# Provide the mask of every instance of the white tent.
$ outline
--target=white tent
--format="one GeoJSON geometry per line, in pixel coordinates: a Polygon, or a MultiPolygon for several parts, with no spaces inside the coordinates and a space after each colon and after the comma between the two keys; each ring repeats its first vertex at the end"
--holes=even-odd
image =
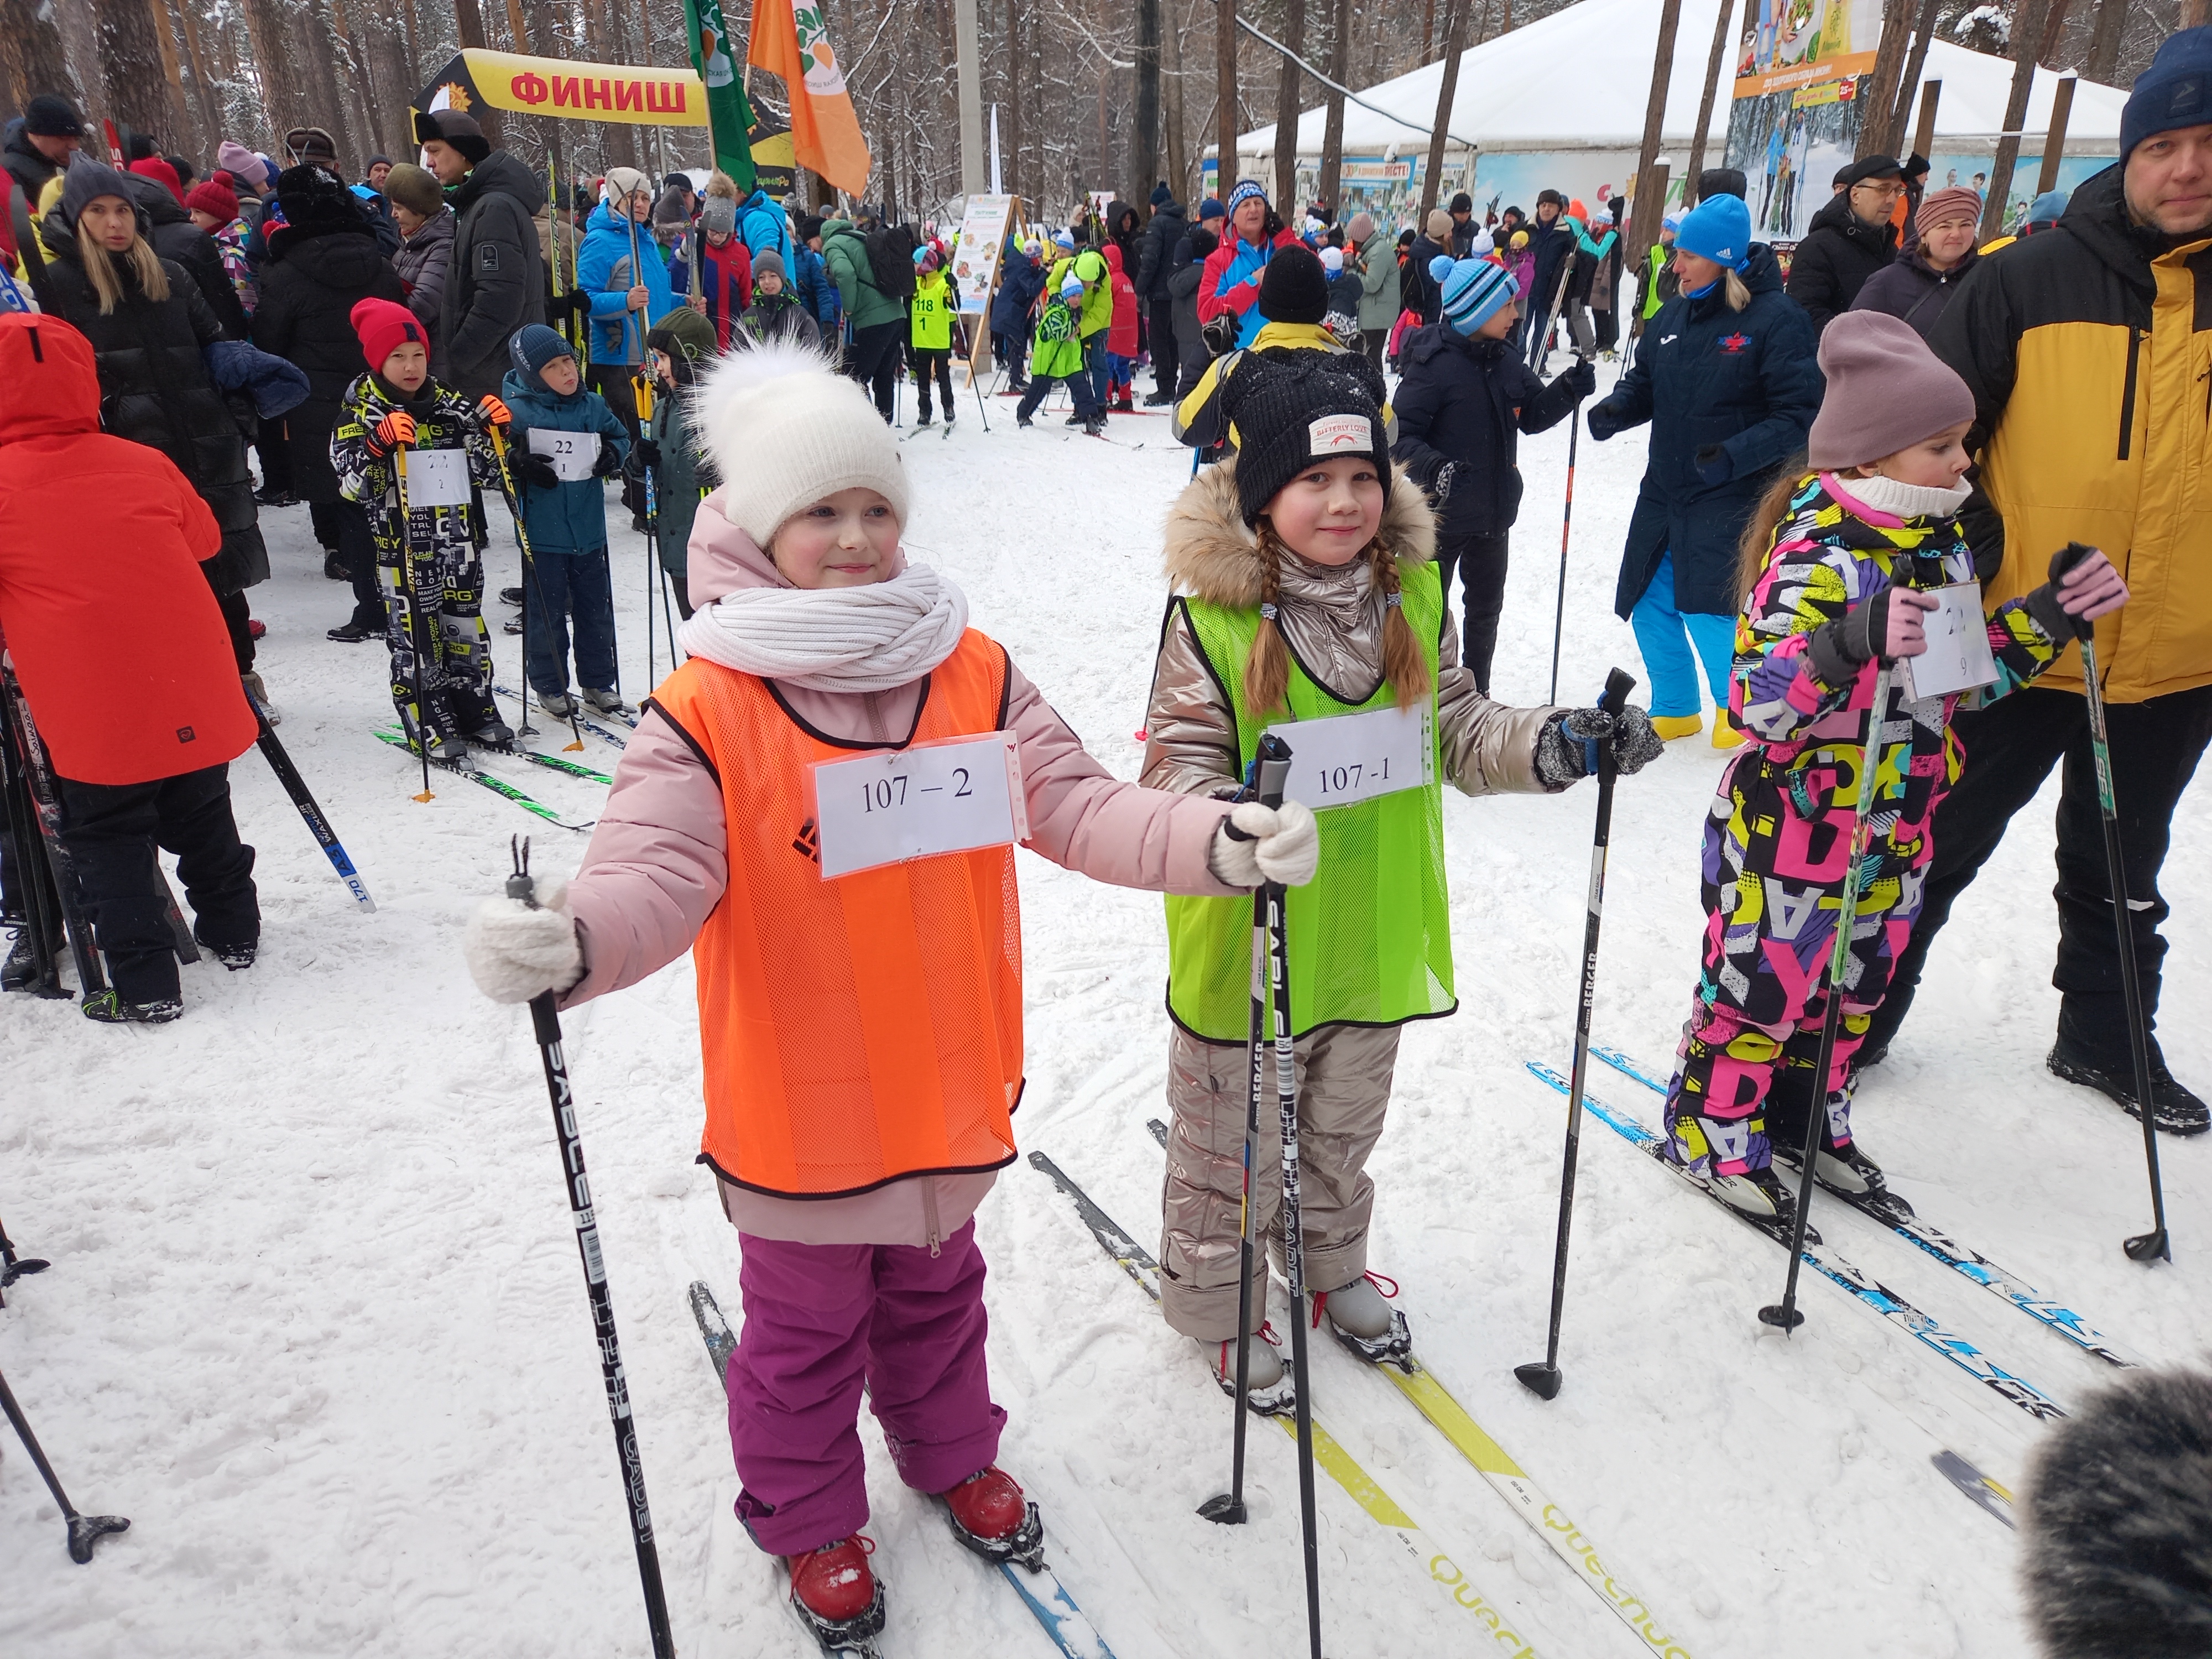
{"type": "MultiPolygon", "coordinates": [[[[1580,3],[1463,52],[1448,131],[1480,147],[1470,182],[1465,148],[1447,140],[1445,189],[1513,182],[1507,158],[1547,156],[1561,188],[1579,193],[1626,190],[1641,139],[1661,9],[1657,0],[1582,0],[1580,3]]],[[[1383,206],[1388,191],[1359,191],[1360,181],[1392,182],[1416,196],[1443,73],[1441,59],[1359,92],[1387,115],[1346,100],[1343,121],[1347,202],[1364,193],[1383,206]]],[[[2002,125],[2013,64],[1938,38],[1930,44],[1923,79],[1941,81],[1934,183],[1944,182],[1947,158],[1967,165],[1992,153],[2002,125]]],[[[1686,167],[1719,0],[1682,0],[1662,141],[1678,172],[1686,167]]],[[[2063,150],[2069,157],[2115,156],[2124,90],[2083,80],[2076,88],[2063,150]]],[[[2039,158],[2059,75],[2037,69],[2024,122],[2023,162],[2039,158]]],[[[1708,165],[1720,165],[1725,144],[1737,42],[1732,40],[1709,129],[1708,165]]],[[[1273,123],[1239,136],[1238,173],[1266,174],[1277,145],[1273,123]]],[[[1297,131],[1302,171],[1317,172],[1327,115],[1319,105],[1303,112],[1297,131]]],[[[1242,50],[1267,52],[1248,38],[1242,50]]]]}

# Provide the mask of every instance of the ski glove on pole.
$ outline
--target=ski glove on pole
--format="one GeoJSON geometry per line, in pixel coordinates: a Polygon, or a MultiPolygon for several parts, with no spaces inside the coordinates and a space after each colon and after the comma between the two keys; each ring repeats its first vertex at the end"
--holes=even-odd
{"type": "Polygon", "coordinates": [[[1574,363],[1560,378],[1567,383],[1577,400],[1594,395],[1596,388],[1596,375],[1595,368],[1589,359],[1577,357],[1574,363]]]}
{"type": "Polygon", "coordinates": [[[1312,810],[1296,801],[1287,800],[1276,809],[1249,800],[1237,805],[1223,822],[1208,850],[1209,870],[1224,884],[1249,890],[1265,881],[1297,887],[1312,880],[1319,859],[1318,828],[1312,810]]]}
{"type": "Polygon", "coordinates": [[[480,991],[501,1004],[522,1004],[547,991],[562,992],[574,986],[583,975],[583,964],[574,921],[565,908],[567,882],[563,878],[539,875],[533,879],[537,908],[505,896],[484,899],[469,920],[462,943],[465,963],[480,991]]]}
{"type": "Polygon", "coordinates": [[[1933,609],[1936,601],[1917,590],[1887,587],[1840,617],[1821,625],[1811,633],[1806,654],[1817,678],[1827,687],[1840,689],[1855,681],[1862,669],[1878,656],[1888,661],[1923,653],[1927,650],[1922,613],[1933,609]]]}
{"type": "Polygon", "coordinates": [[[520,469],[526,483],[535,489],[550,490],[557,489],[562,482],[550,456],[530,451],[522,457],[520,469]]]}
{"type": "Polygon", "coordinates": [[[1645,711],[1630,705],[1616,717],[1596,707],[1568,710],[1548,720],[1539,736],[1534,763],[1538,775],[1548,787],[1558,790],[1597,771],[1597,744],[1611,739],[1617,770],[1623,775],[1633,775],[1663,751],[1664,744],[1655,732],[1645,711]]]}
{"type": "Polygon", "coordinates": [[[2130,596],[2124,580],[2101,550],[2077,542],[2069,544],[2051,556],[2048,581],[2027,594],[2024,603],[2031,616],[2053,640],[2062,643],[2089,633],[2094,619],[2124,605],[2130,596]]]}
{"type": "Polygon", "coordinates": [[[481,399],[477,407],[477,413],[481,422],[487,427],[507,428],[511,423],[512,416],[509,408],[497,396],[487,395],[481,399]]]}
{"type": "Polygon", "coordinates": [[[402,445],[412,444],[416,435],[416,422],[405,410],[393,410],[385,415],[365,441],[372,453],[381,456],[391,453],[402,445]]]}
{"type": "Polygon", "coordinates": [[[623,456],[613,440],[601,434],[599,453],[594,465],[593,477],[605,478],[621,468],[623,456]]]}

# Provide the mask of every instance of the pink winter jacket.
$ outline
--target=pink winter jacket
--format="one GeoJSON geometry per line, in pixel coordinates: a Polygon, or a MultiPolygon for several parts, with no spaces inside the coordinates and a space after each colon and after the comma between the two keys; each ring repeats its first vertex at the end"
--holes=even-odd
{"type": "MultiPolygon", "coordinates": [[[[686,952],[724,893],[727,872],[723,793],[701,759],[665,717],[649,708],[618,764],[612,787],[568,897],[585,959],[585,976],[560,1000],[565,1008],[636,983],[686,952]]],[[[1150,890],[1213,896],[1236,892],[1212,876],[1207,854],[1227,804],[1152,790],[1114,779],[1091,755],[1018,668],[1009,664],[1008,726],[1018,734],[1032,851],[1097,880],[1150,890]]],[[[743,1232],[807,1243],[935,1245],[969,1218],[996,1178],[991,1174],[909,1177],[857,1197],[815,1200],[778,1198],[721,1182],[725,1213],[743,1232]]],[[[688,546],[690,594],[702,606],[743,586],[790,586],[762,550],[724,516],[719,490],[701,503],[688,546]]],[[[815,728],[839,738],[896,744],[914,729],[923,682],[881,694],[831,694],[779,686],[793,711],[815,728]]]]}

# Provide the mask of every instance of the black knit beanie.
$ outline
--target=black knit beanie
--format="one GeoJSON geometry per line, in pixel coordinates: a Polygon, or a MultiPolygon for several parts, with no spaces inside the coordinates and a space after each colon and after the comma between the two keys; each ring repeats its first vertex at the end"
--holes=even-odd
{"type": "Polygon", "coordinates": [[[1300,244],[1277,248],[1268,261],[1259,286],[1257,307],[1268,322],[1321,324],[1329,311],[1327,276],[1316,254],[1300,244]]]}
{"type": "MultiPolygon", "coordinates": [[[[1236,478],[1242,515],[1248,526],[1255,525],[1276,495],[1310,464],[1346,457],[1364,457],[1376,462],[1387,501],[1390,483],[1389,449],[1382,416],[1381,379],[1364,356],[1303,349],[1243,353],[1222,393],[1237,439],[1236,478]]],[[[1320,266],[1309,252],[1304,258],[1317,271],[1320,266]]]]}
{"type": "Polygon", "coordinates": [[[304,164],[283,170],[276,180],[277,199],[288,228],[304,232],[370,229],[358,200],[338,176],[317,164],[304,164]]]}

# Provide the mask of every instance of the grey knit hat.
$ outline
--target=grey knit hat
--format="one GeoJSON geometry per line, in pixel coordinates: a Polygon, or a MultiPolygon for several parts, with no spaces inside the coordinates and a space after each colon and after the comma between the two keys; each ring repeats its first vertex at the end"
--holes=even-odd
{"type": "Polygon", "coordinates": [[[1901,319],[1869,309],[1843,313],[1828,324],[1820,340],[1817,362],[1826,379],[1826,392],[1808,438],[1808,465],[1827,471],[1862,465],[1901,451],[1974,416],[1973,395],[1958,374],[1936,356],[1917,332],[1901,319]]]}

